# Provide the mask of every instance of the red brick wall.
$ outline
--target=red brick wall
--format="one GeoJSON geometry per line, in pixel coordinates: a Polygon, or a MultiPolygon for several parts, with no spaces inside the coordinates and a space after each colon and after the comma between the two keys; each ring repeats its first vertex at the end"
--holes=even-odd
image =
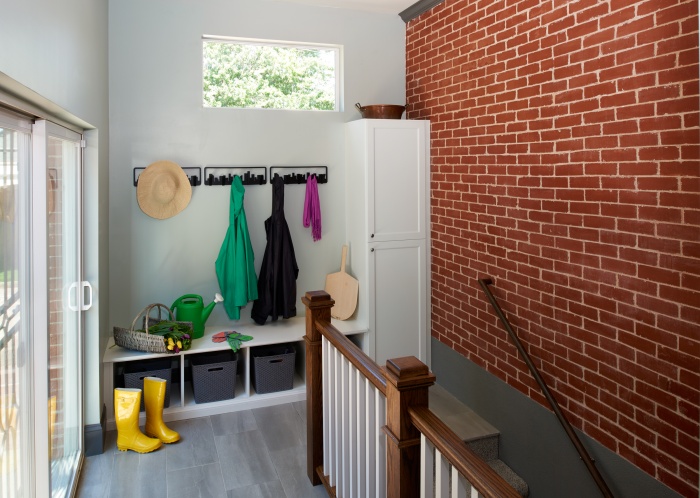
{"type": "Polygon", "coordinates": [[[495,294],[573,425],[684,496],[697,496],[700,364],[700,236],[698,49],[698,0],[448,0],[407,24],[407,83],[408,117],[431,119],[432,203],[432,335],[538,402],[546,403],[476,283],[477,278],[493,277],[495,294]]]}

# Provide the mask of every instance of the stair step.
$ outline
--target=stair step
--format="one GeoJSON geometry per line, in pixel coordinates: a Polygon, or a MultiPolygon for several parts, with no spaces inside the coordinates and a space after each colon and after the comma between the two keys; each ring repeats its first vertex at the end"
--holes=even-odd
{"type": "Polygon", "coordinates": [[[525,498],[529,496],[529,488],[527,484],[524,480],[502,461],[498,459],[486,462],[492,468],[512,486],[521,496],[525,498]]]}
{"type": "Polygon", "coordinates": [[[467,441],[477,440],[491,436],[498,436],[499,431],[485,420],[439,385],[435,384],[429,389],[429,403],[430,409],[458,435],[462,440],[467,441]]]}
{"type": "Polygon", "coordinates": [[[517,491],[522,496],[526,498],[529,494],[528,484],[499,458],[499,431],[485,420],[439,385],[435,384],[429,390],[429,405],[431,410],[453,431],[465,442],[474,453],[487,463],[517,491]]]}
{"type": "Polygon", "coordinates": [[[498,459],[499,455],[499,450],[498,446],[499,440],[499,434],[496,435],[486,436],[482,438],[474,439],[465,442],[470,449],[483,460],[487,462],[498,459]]]}

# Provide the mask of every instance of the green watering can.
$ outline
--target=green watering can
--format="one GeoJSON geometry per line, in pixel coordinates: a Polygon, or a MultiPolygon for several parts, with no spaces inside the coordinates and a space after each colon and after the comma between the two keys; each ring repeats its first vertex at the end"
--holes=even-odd
{"type": "Polygon", "coordinates": [[[180,297],[172,304],[171,309],[175,314],[175,319],[178,321],[192,322],[193,326],[193,339],[201,338],[203,335],[206,321],[213,310],[216,303],[224,301],[222,295],[217,293],[213,302],[205,307],[203,304],[203,299],[200,295],[192,294],[187,294],[180,297]]]}

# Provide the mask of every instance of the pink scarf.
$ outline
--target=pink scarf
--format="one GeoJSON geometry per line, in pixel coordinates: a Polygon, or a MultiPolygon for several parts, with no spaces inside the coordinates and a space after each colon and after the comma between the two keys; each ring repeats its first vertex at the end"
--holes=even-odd
{"type": "Polygon", "coordinates": [[[315,174],[307,178],[305,201],[304,200],[303,223],[304,227],[312,226],[312,236],[314,241],[320,240],[322,230],[320,204],[318,194],[317,179],[315,174]]]}

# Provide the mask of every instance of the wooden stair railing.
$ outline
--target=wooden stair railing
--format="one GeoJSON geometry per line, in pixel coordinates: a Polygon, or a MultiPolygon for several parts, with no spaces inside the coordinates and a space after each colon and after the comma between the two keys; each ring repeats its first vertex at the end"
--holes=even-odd
{"type": "MultiPolygon", "coordinates": [[[[306,314],[307,466],[307,475],[313,485],[323,484],[330,496],[354,497],[359,496],[386,496],[390,498],[411,498],[421,496],[421,485],[430,494],[433,490],[433,467],[426,468],[426,461],[432,462],[433,447],[437,458],[443,457],[451,465],[453,492],[452,496],[464,496],[471,486],[471,496],[481,496],[485,498],[516,498],[520,495],[500,476],[468,448],[428,407],[429,388],[434,384],[435,378],[426,365],[414,357],[388,359],[385,369],[379,366],[330,323],[330,310],[334,302],[325,291],[306,292],[302,301],[307,308],[306,314]],[[351,455],[324,455],[323,394],[334,394],[323,378],[324,366],[322,361],[325,348],[332,348],[342,356],[343,372],[351,378],[356,370],[366,380],[377,395],[386,397],[385,424],[381,429],[386,436],[386,483],[382,481],[383,468],[371,476],[371,455],[363,459],[358,450],[350,449],[351,455]],[[378,489],[356,482],[370,479],[376,477],[378,489]],[[329,468],[324,469],[324,456],[329,468]],[[348,468],[356,464],[360,469],[348,468]],[[351,474],[351,483],[345,474],[351,474]]],[[[341,446],[353,443],[346,431],[347,420],[343,419],[343,433],[335,438],[343,439],[341,446]]],[[[343,399],[361,415],[363,402],[350,398],[343,399]]],[[[336,419],[332,423],[338,423],[339,414],[329,409],[336,419]]],[[[450,477],[443,477],[441,486],[445,486],[450,477]]],[[[377,444],[375,449],[383,454],[382,445],[377,444]]],[[[360,390],[356,380],[350,384],[360,390]]],[[[358,434],[357,439],[363,439],[364,434],[358,434]]],[[[372,428],[363,425],[367,432],[372,428]]],[[[324,370],[332,375],[333,370],[324,370]]]]}
{"type": "MultiPolygon", "coordinates": [[[[412,422],[418,429],[450,463],[459,475],[464,476],[467,482],[477,490],[480,496],[488,498],[521,498],[519,493],[499,475],[495,473],[491,467],[472,452],[466,444],[440,419],[426,407],[409,408],[409,414],[412,422]]],[[[452,485],[457,486],[457,476],[453,474],[452,479],[452,485]]],[[[438,491],[437,496],[443,496],[438,491]]],[[[442,481],[447,482],[446,478],[442,481]]]]}

